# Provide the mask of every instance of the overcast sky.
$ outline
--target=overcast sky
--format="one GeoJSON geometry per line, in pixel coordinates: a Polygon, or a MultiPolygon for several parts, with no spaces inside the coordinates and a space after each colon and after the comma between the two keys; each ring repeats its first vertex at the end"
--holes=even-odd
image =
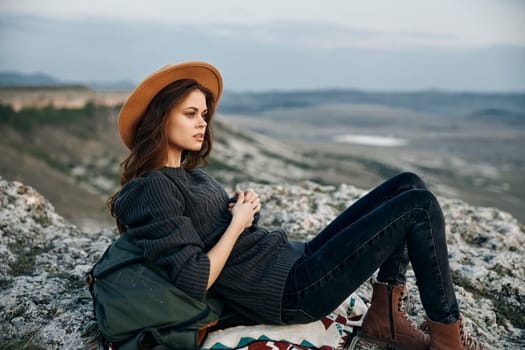
{"type": "Polygon", "coordinates": [[[100,80],[125,80],[139,81],[143,76],[165,64],[189,60],[205,60],[217,65],[223,73],[227,90],[300,89],[342,87],[383,90],[410,90],[435,88],[458,91],[525,91],[525,0],[407,0],[357,1],[341,0],[307,1],[267,0],[263,1],[223,0],[177,1],[73,0],[0,0],[0,71],[42,72],[63,80],[75,81],[100,80]]]}

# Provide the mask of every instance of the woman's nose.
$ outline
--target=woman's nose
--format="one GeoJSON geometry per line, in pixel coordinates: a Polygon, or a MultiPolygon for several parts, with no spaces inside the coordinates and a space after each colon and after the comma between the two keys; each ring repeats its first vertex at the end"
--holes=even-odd
{"type": "Polygon", "coordinates": [[[199,121],[197,126],[200,128],[206,127],[207,125],[207,123],[205,117],[201,116],[200,118],[199,116],[199,121]]]}

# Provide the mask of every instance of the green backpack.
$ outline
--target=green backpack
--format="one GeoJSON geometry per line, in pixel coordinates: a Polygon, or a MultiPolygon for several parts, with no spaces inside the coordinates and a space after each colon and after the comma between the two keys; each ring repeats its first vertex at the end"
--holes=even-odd
{"type": "Polygon", "coordinates": [[[207,327],[218,322],[223,312],[223,303],[209,294],[204,302],[198,301],[177,288],[171,283],[167,272],[149,262],[144,258],[142,249],[131,243],[126,234],[122,234],[117,240],[112,243],[92,269],[88,277],[88,285],[93,298],[94,310],[98,328],[105,340],[107,346],[121,350],[151,349],[155,347],[173,349],[197,349],[204,338],[207,327]]]}

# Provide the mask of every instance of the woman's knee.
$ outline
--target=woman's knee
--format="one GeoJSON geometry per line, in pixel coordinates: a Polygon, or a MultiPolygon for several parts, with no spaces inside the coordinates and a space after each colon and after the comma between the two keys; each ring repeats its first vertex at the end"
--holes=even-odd
{"type": "Polygon", "coordinates": [[[405,197],[404,200],[410,204],[410,206],[416,209],[424,209],[431,217],[436,218],[443,220],[443,213],[441,207],[437,198],[433,193],[425,189],[421,189],[413,189],[404,193],[405,197]]]}
{"type": "Polygon", "coordinates": [[[403,172],[397,176],[399,180],[399,181],[402,185],[407,187],[410,188],[427,189],[426,185],[422,179],[416,174],[411,172],[403,172]]]}

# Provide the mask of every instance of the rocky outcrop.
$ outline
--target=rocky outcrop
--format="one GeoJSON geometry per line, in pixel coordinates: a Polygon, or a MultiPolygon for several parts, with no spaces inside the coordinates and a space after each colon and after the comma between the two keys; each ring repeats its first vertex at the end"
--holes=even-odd
{"type": "MultiPolygon", "coordinates": [[[[92,320],[90,298],[84,282],[85,274],[117,234],[112,228],[90,234],[82,232],[55,213],[53,206],[41,195],[22,183],[6,181],[0,178],[0,349],[39,348],[84,349],[86,339],[82,334],[92,320]]],[[[496,209],[472,207],[462,201],[440,198],[448,224],[449,253],[457,294],[469,328],[475,335],[499,349],[516,349],[525,347],[525,232],[513,217],[496,209]]],[[[258,191],[264,204],[261,223],[268,226],[285,226],[295,239],[309,239],[342,210],[362,195],[363,191],[351,186],[321,186],[309,181],[292,185],[264,185],[253,183],[243,183],[240,188],[250,187],[258,191]]],[[[410,312],[422,322],[423,315],[414,282],[414,275],[410,273],[409,285],[411,302],[410,312]]],[[[370,286],[365,283],[357,292],[365,299],[370,296],[370,286]]]]}
{"type": "Polygon", "coordinates": [[[9,182],[0,178],[0,283],[1,287],[0,300],[0,348],[7,349],[41,348],[46,349],[83,349],[84,345],[81,335],[82,328],[90,320],[90,300],[84,281],[86,272],[116,234],[110,230],[102,231],[94,235],[87,235],[68,223],[56,213],[52,205],[41,195],[29,187],[17,182],[9,182]]]}

